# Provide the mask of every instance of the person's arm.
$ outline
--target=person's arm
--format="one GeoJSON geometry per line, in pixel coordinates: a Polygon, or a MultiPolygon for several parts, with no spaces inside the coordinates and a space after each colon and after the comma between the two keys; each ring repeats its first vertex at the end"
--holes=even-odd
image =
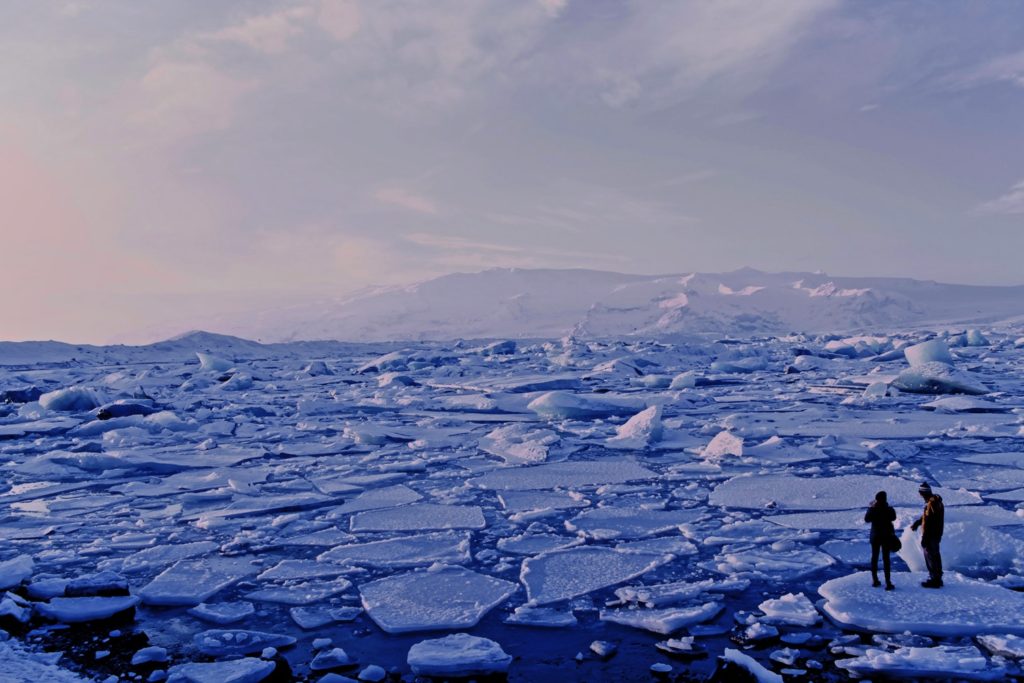
{"type": "Polygon", "coordinates": [[[911,524],[911,530],[916,531],[923,524],[924,518],[924,514],[911,524]]]}
{"type": "Polygon", "coordinates": [[[891,506],[889,506],[888,511],[888,513],[889,521],[893,522],[895,521],[897,517],[895,509],[891,506]]]}
{"type": "Polygon", "coordinates": [[[864,522],[868,523],[872,523],[873,512],[874,510],[874,504],[870,504],[864,516],[864,522]]]}

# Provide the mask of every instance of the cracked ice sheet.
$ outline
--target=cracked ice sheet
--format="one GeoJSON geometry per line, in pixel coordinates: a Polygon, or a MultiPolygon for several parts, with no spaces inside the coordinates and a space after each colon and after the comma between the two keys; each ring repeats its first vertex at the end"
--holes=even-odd
{"type": "Polygon", "coordinates": [[[871,580],[869,572],[860,572],[825,582],[817,591],[826,600],[823,609],[834,621],[847,626],[876,632],[897,633],[908,631],[921,635],[938,636],[976,635],[982,633],[1024,635],[1024,594],[991,583],[969,579],[953,572],[944,574],[944,587],[938,590],[922,588],[919,583],[928,575],[915,572],[895,572],[892,576],[896,591],[878,591],[870,589],[871,580]]]}
{"type": "MultiPolygon", "coordinates": [[[[919,482],[898,478],[873,475],[844,475],[832,477],[801,477],[784,474],[771,475],[743,475],[735,477],[717,486],[709,496],[709,504],[725,507],[745,509],[759,509],[772,508],[794,510],[847,510],[866,506],[878,490],[887,490],[890,505],[918,505],[921,500],[918,490],[919,482]]],[[[981,503],[981,497],[971,492],[938,488],[935,492],[941,495],[946,506],[968,505],[981,503]]]]}
{"type": "Polygon", "coordinates": [[[359,586],[363,606],[370,618],[385,632],[394,634],[414,631],[471,628],[489,611],[509,598],[517,589],[516,584],[458,567],[436,566],[424,571],[416,571],[392,576],[359,586]]]}
{"type": "Polygon", "coordinates": [[[257,573],[258,569],[253,563],[253,557],[213,557],[200,560],[179,561],[153,579],[150,583],[136,591],[145,604],[165,606],[193,606],[205,601],[210,597],[241,580],[257,573]]]}
{"type": "Polygon", "coordinates": [[[530,605],[545,605],[583,595],[633,579],[674,559],[673,555],[661,555],[649,553],[626,553],[602,547],[586,546],[551,552],[527,559],[523,562],[520,574],[520,580],[526,588],[530,605]]]}
{"type": "MultiPolygon", "coordinates": [[[[867,505],[862,508],[853,510],[785,514],[766,516],[765,520],[791,529],[822,530],[851,530],[868,528],[864,521],[864,515],[867,505]]],[[[969,522],[985,526],[1015,526],[1024,525],[1024,518],[997,506],[977,506],[959,506],[946,508],[946,522],[969,522]]],[[[907,523],[921,516],[922,506],[896,508],[898,519],[907,523]]]]}
{"type": "Polygon", "coordinates": [[[470,561],[470,533],[448,531],[411,536],[394,538],[371,542],[337,546],[319,555],[317,559],[321,561],[346,563],[350,565],[378,567],[411,567],[441,562],[449,564],[460,564],[470,561]]]}
{"type": "Polygon", "coordinates": [[[474,506],[458,506],[428,503],[417,503],[405,506],[361,512],[351,517],[350,530],[354,533],[370,531],[417,531],[459,529],[484,529],[486,525],[481,508],[474,506]]]}
{"type": "Polygon", "coordinates": [[[548,463],[540,465],[495,470],[470,481],[471,484],[480,488],[498,490],[525,490],[576,487],[588,487],[647,480],[657,477],[656,473],[643,467],[633,460],[606,459],[598,461],[581,461],[548,463]]]}
{"type": "Polygon", "coordinates": [[[680,525],[692,522],[705,514],[703,510],[690,509],[684,510],[656,510],[609,507],[602,507],[586,511],[564,522],[566,529],[590,539],[619,539],[626,540],[642,538],[673,530],[678,531],[680,525]]]}

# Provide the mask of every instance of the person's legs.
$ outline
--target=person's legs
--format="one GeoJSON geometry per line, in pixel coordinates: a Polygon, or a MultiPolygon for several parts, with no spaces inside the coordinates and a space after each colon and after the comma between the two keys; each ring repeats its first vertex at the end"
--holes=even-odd
{"type": "Polygon", "coordinates": [[[883,551],[883,564],[885,581],[887,588],[892,586],[891,577],[891,558],[889,549],[885,548],[883,551]]]}
{"type": "Polygon", "coordinates": [[[942,585],[942,566],[939,545],[938,541],[927,540],[929,541],[922,541],[922,549],[927,568],[929,575],[928,583],[937,587],[942,585]]]}
{"type": "MultiPolygon", "coordinates": [[[[879,554],[881,548],[881,544],[873,541],[871,543],[871,565],[872,585],[878,587],[880,584],[877,573],[879,554]]],[[[886,560],[888,560],[888,556],[886,554],[886,560]]]]}

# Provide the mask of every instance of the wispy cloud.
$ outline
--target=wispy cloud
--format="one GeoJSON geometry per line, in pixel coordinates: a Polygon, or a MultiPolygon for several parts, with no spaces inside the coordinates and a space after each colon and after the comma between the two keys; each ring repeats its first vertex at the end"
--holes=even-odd
{"type": "Polygon", "coordinates": [[[438,206],[433,200],[400,187],[381,187],[374,192],[374,197],[378,202],[422,214],[434,215],[439,212],[438,206]]]}
{"type": "Polygon", "coordinates": [[[995,215],[1013,215],[1024,214],[1024,180],[1021,180],[1010,188],[1008,192],[997,198],[983,203],[977,206],[975,210],[977,213],[995,215]]]}

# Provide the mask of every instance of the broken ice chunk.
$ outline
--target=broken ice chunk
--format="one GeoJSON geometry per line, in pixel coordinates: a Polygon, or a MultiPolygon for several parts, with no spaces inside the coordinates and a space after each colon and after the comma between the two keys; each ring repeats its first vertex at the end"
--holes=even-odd
{"type": "Polygon", "coordinates": [[[471,628],[490,610],[507,599],[516,589],[516,585],[506,581],[487,576],[459,567],[442,566],[423,571],[416,571],[384,578],[359,587],[363,606],[372,620],[387,633],[399,633],[424,630],[471,628]]]}
{"type": "Polygon", "coordinates": [[[552,552],[527,559],[522,564],[520,579],[524,585],[531,605],[542,605],[569,599],[630,580],[672,560],[673,556],[641,553],[624,553],[601,547],[587,546],[552,552]]]}
{"type": "Polygon", "coordinates": [[[458,506],[427,503],[419,503],[379,510],[372,510],[358,513],[351,518],[350,527],[351,532],[382,531],[404,531],[458,529],[483,529],[486,525],[481,508],[474,506],[458,506]]]}
{"type": "Polygon", "coordinates": [[[500,645],[494,641],[464,633],[458,633],[437,639],[425,640],[413,645],[408,652],[407,661],[414,674],[419,676],[438,677],[454,676],[458,677],[485,676],[506,673],[513,658],[504,652],[500,645]]]}

